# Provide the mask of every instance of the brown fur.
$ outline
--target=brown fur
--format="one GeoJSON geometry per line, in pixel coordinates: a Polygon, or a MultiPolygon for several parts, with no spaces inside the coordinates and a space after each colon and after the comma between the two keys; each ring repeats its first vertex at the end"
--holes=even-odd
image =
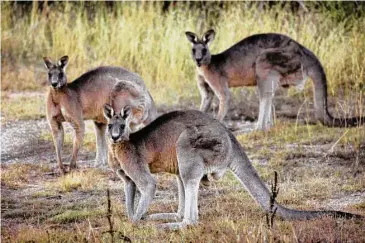
{"type": "MultiPolygon", "coordinates": [[[[93,120],[96,128],[98,149],[97,154],[97,163],[107,159],[105,136],[105,129],[107,122],[103,114],[103,104],[110,103],[112,99],[116,105],[131,105],[135,109],[137,114],[139,109],[148,109],[151,107],[134,107],[139,103],[134,100],[140,99],[147,95],[150,96],[144,85],[143,80],[137,75],[119,67],[100,67],[87,72],[71,83],[67,83],[65,69],[69,57],[63,57],[64,64],[53,64],[49,58],[44,58],[46,66],[49,70],[49,81],[53,87],[50,87],[47,96],[47,118],[51,128],[55,144],[58,164],[61,174],[65,172],[61,157],[63,141],[63,131],[62,122],[66,121],[70,122],[75,131],[72,156],[70,164],[70,169],[75,168],[77,156],[79,149],[82,144],[85,129],[84,126],[84,120],[93,120]],[[99,146],[102,147],[105,152],[99,150],[99,146]],[[114,86],[116,86],[116,92],[113,93],[114,86]],[[110,94],[114,95],[111,100],[110,94]]],[[[145,117],[139,117],[136,123],[147,123],[145,117]]],[[[154,104],[152,99],[153,114],[151,120],[156,116],[154,104]]]]}

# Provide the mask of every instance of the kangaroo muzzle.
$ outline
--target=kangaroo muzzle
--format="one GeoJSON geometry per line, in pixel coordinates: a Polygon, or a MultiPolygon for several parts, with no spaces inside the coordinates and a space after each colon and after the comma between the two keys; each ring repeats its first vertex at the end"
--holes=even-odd
{"type": "Polygon", "coordinates": [[[202,58],[196,58],[196,62],[198,66],[202,66],[201,65],[202,58]]]}
{"type": "Polygon", "coordinates": [[[118,142],[120,140],[121,136],[121,135],[120,131],[118,127],[114,127],[111,132],[110,136],[112,141],[114,142],[118,142]]]}

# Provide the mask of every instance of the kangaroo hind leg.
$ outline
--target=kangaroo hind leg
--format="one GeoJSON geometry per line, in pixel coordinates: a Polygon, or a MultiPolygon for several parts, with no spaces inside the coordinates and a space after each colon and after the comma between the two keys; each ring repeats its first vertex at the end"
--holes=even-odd
{"type": "Polygon", "coordinates": [[[76,164],[77,156],[83,141],[85,128],[83,120],[82,120],[78,123],[71,123],[74,129],[73,148],[73,150],[70,165],[70,170],[78,168],[76,166],[76,164]]]}
{"type": "Polygon", "coordinates": [[[279,74],[273,71],[270,71],[268,75],[264,78],[258,77],[258,92],[260,101],[259,110],[259,115],[257,124],[256,129],[261,130],[266,130],[270,128],[273,124],[272,109],[273,103],[272,103],[275,92],[275,89],[276,91],[279,80],[279,74]]]}
{"type": "MultiPolygon", "coordinates": [[[[186,225],[197,224],[198,222],[198,195],[199,185],[201,180],[204,175],[204,161],[202,157],[191,147],[190,142],[188,137],[183,134],[179,139],[177,143],[177,154],[179,166],[179,171],[181,179],[183,183],[185,194],[184,216],[182,222],[172,223],[167,223],[158,226],[162,228],[174,229],[178,229],[188,226],[186,225]]],[[[183,208],[178,208],[181,210],[183,208]]]]}
{"type": "Polygon", "coordinates": [[[178,196],[179,202],[178,209],[177,213],[160,213],[152,214],[147,217],[147,219],[152,220],[173,220],[177,221],[182,219],[184,215],[185,201],[185,192],[183,183],[180,177],[181,176],[177,176],[178,190],[178,196]]]}
{"type": "Polygon", "coordinates": [[[50,122],[54,144],[56,150],[56,154],[59,170],[61,174],[65,174],[66,171],[64,165],[63,167],[62,158],[62,151],[64,139],[64,131],[62,123],[57,121],[56,119],[52,119],[50,122]]]}

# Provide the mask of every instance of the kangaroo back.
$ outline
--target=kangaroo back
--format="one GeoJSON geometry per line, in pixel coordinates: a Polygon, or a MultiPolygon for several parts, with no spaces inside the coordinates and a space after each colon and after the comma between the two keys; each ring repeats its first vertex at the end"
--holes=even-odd
{"type": "Polygon", "coordinates": [[[137,129],[136,126],[140,127],[140,126],[146,125],[152,121],[157,117],[157,110],[153,99],[145,86],[139,85],[134,82],[127,80],[119,80],[114,86],[111,92],[110,97],[110,103],[114,110],[117,112],[121,111],[125,106],[130,106],[132,110],[131,113],[131,124],[129,124],[133,127],[133,131],[137,129]]]}

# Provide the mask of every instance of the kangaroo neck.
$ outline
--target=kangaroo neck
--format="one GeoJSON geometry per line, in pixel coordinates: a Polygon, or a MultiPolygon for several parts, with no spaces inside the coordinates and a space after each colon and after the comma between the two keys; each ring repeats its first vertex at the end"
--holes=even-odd
{"type": "Polygon", "coordinates": [[[136,145],[132,142],[128,141],[120,141],[122,142],[113,143],[111,144],[111,148],[113,156],[117,159],[122,166],[123,167],[122,163],[123,164],[134,163],[138,156],[138,149],[136,145]]]}
{"type": "Polygon", "coordinates": [[[202,64],[199,67],[197,64],[197,69],[200,71],[208,71],[215,67],[217,67],[223,64],[224,64],[225,60],[225,56],[220,53],[220,54],[211,55],[209,59],[206,63],[202,64]]]}
{"type": "Polygon", "coordinates": [[[52,99],[53,102],[56,103],[60,103],[61,99],[66,95],[67,95],[68,91],[67,84],[66,84],[61,87],[57,89],[55,89],[51,87],[50,88],[50,92],[52,99]]]}
{"type": "Polygon", "coordinates": [[[206,76],[207,72],[208,73],[210,69],[210,64],[202,64],[204,65],[197,66],[198,73],[201,75],[206,76]]]}

